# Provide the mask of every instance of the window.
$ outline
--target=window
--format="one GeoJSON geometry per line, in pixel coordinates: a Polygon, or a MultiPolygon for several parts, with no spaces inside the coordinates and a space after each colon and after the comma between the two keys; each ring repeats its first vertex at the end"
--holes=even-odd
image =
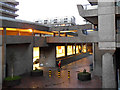
{"type": "Polygon", "coordinates": [[[68,45],[67,48],[67,55],[70,55],[75,54],[75,46],[71,45],[68,45]]]}
{"type": "Polygon", "coordinates": [[[69,21],[64,21],[64,23],[67,23],[69,21]]]}
{"type": "Polygon", "coordinates": [[[65,46],[56,46],[56,58],[57,58],[65,56],[65,46]]]}
{"type": "Polygon", "coordinates": [[[64,20],[68,20],[68,18],[64,18],[64,20]]]}
{"type": "Polygon", "coordinates": [[[44,24],[47,24],[48,20],[44,20],[44,24]]]}
{"type": "Polygon", "coordinates": [[[57,23],[57,19],[54,19],[54,23],[57,23]]]}
{"type": "Polygon", "coordinates": [[[117,21],[117,34],[120,34],[120,18],[118,18],[117,21]]]}

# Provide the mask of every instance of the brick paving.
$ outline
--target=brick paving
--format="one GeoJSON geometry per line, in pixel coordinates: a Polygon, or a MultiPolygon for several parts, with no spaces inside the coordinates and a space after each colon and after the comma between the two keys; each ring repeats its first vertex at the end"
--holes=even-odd
{"type": "Polygon", "coordinates": [[[59,79],[58,77],[58,73],[57,69],[59,68],[45,68],[41,67],[44,71],[44,75],[42,76],[37,77],[33,77],[29,75],[22,76],[22,82],[20,85],[13,87],[16,88],[101,88],[101,79],[98,77],[92,74],[92,80],[88,81],[79,81],[77,78],[77,74],[79,71],[83,71],[85,68],[89,73],[90,71],[89,63],[90,65],[92,61],[92,56],[88,56],[87,58],[84,58],[69,64],[62,67],[61,73],[61,77],[59,79]],[[51,78],[49,78],[48,73],[49,69],[53,70],[52,71],[52,75],[51,78]],[[70,69],[70,79],[68,79],[68,72],[70,69]]]}

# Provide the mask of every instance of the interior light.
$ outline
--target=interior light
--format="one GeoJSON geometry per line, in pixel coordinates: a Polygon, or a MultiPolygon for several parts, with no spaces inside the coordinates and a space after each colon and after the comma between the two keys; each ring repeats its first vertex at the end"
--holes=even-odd
{"type": "Polygon", "coordinates": [[[86,30],[89,31],[95,31],[91,29],[92,30],[86,30]]]}
{"type": "Polygon", "coordinates": [[[27,29],[31,32],[33,32],[33,30],[31,29],[27,29]]]}

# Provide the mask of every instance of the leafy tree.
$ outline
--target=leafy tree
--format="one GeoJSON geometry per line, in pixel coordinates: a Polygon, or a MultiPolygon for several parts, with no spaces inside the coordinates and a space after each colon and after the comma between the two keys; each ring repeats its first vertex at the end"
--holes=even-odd
{"type": "Polygon", "coordinates": [[[9,59],[10,61],[11,72],[11,76],[13,79],[14,73],[14,64],[16,60],[15,55],[16,54],[12,52],[10,55],[9,59]]]}

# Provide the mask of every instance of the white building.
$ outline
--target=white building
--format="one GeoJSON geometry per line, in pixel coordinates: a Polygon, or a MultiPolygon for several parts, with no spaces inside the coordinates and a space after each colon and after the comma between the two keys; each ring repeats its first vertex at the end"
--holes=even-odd
{"type": "Polygon", "coordinates": [[[69,26],[76,25],[75,21],[75,17],[73,16],[70,17],[66,16],[64,17],[60,17],[50,18],[46,18],[41,20],[41,19],[36,20],[35,22],[37,22],[47,26],[69,26]]]}

